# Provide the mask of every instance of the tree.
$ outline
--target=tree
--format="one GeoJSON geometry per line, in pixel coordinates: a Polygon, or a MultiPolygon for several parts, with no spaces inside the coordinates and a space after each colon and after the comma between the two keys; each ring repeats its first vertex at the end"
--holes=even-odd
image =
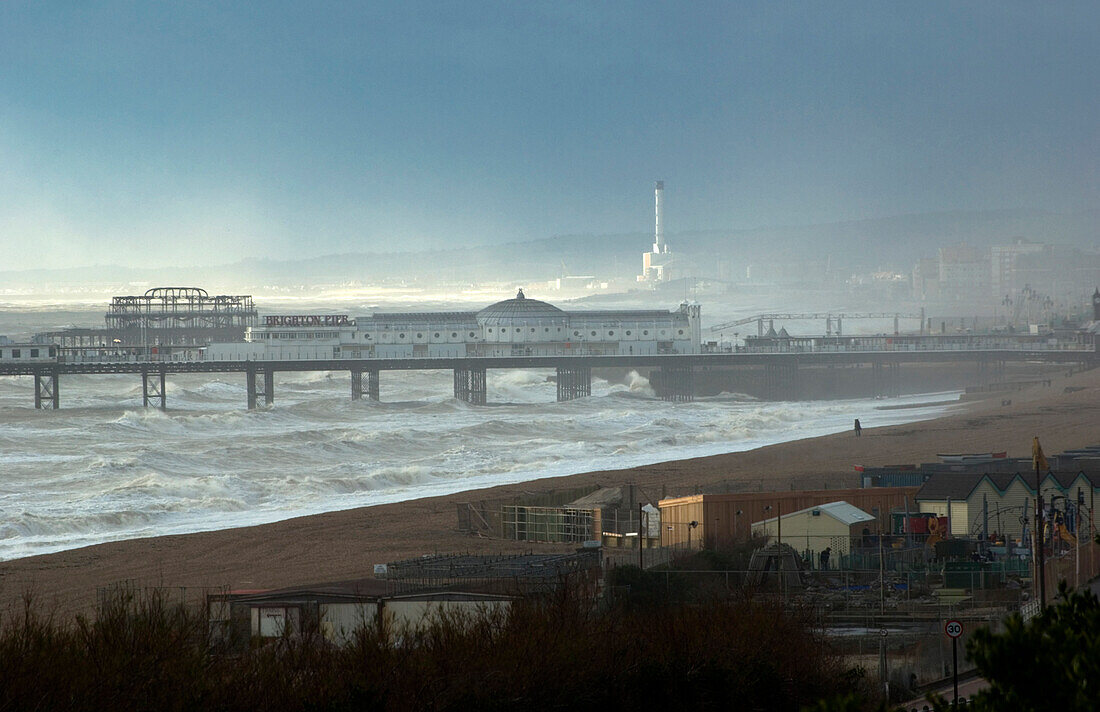
{"type": "Polygon", "coordinates": [[[1089,590],[1070,592],[1064,581],[1059,588],[1059,601],[1032,620],[1025,623],[1017,613],[1009,618],[1003,632],[995,633],[988,629],[977,630],[967,644],[968,653],[980,673],[990,684],[989,688],[975,695],[969,709],[1025,712],[1052,710],[1063,712],[1096,710],[1100,699],[1100,600],[1089,590]]]}

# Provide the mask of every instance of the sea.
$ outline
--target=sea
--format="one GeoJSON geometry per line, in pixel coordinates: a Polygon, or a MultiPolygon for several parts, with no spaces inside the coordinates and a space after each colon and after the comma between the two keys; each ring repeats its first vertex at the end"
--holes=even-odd
{"type": "MultiPolygon", "coordinates": [[[[345,372],[276,373],[274,407],[247,411],[244,374],[169,375],[167,383],[168,411],[142,407],[139,375],[62,376],[60,411],[34,410],[31,377],[0,377],[0,561],[125,539],[241,527],[295,517],[563,475],[736,451],[851,429],[855,417],[867,428],[935,418],[957,406],[943,404],[960,394],[917,394],[889,400],[889,405],[910,407],[882,409],[883,401],[867,399],[766,403],[742,394],[726,393],[681,404],[657,399],[646,378],[635,372],[611,382],[594,376],[591,397],[557,404],[552,370],[495,370],[488,372],[488,406],[473,406],[453,399],[451,371],[382,372],[379,402],[350,400],[350,375],[345,372]]],[[[481,295],[460,298],[362,294],[345,298],[260,302],[261,313],[365,313],[370,310],[470,309],[494,301],[481,295]]],[[[0,334],[62,325],[102,323],[103,305],[59,303],[28,305],[0,304],[0,334]]],[[[565,308],[652,307],[649,301],[628,298],[561,304],[565,308]]],[[[746,304],[711,316],[711,320],[763,311],[761,305],[746,304]]]]}

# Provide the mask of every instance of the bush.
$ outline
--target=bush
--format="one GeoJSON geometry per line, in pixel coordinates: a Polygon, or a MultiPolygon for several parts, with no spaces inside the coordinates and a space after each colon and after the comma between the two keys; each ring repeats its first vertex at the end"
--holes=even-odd
{"type": "Polygon", "coordinates": [[[290,637],[231,656],[217,654],[211,645],[202,613],[155,595],[140,596],[119,593],[103,605],[97,617],[64,624],[36,613],[31,603],[8,615],[0,628],[0,710],[42,709],[253,710],[482,710],[665,706],[699,709],[795,710],[818,699],[848,691],[836,660],[830,656],[812,618],[799,611],[751,601],[710,600],[686,605],[672,604],[595,606],[592,599],[567,592],[543,601],[519,601],[507,612],[480,616],[440,613],[419,627],[387,632],[368,626],[357,631],[351,644],[337,649],[313,634],[290,637]]]}

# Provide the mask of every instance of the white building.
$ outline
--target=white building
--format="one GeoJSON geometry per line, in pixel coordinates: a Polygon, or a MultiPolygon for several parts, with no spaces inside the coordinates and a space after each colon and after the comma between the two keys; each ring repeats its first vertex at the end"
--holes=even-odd
{"type": "Polygon", "coordinates": [[[690,354],[701,351],[701,307],[695,303],[682,303],[676,311],[646,310],[616,310],[567,312],[546,302],[526,298],[521,289],[515,298],[499,302],[476,312],[376,313],[351,319],[344,315],[269,316],[246,332],[246,342],[210,344],[205,353],[205,360],[298,360],[380,358],[445,358],[533,356],[690,354]]]}
{"type": "MultiPolygon", "coordinates": [[[[844,501],[837,501],[782,514],[782,543],[789,545],[813,562],[823,550],[829,547],[834,562],[840,562],[842,557],[850,553],[852,540],[861,537],[865,528],[876,530],[875,517],[844,501]]],[[[777,540],[780,535],[779,516],[751,524],[754,533],[768,537],[769,543],[777,540]]]]}

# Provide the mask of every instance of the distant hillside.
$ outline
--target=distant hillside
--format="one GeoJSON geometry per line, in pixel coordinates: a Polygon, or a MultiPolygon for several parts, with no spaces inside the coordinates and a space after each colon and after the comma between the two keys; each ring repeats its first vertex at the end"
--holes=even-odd
{"type": "MultiPolygon", "coordinates": [[[[0,289],[32,285],[94,283],[200,284],[209,288],[229,290],[260,285],[335,282],[469,282],[512,279],[550,279],[563,273],[596,275],[602,278],[630,278],[640,270],[641,254],[652,242],[650,234],[568,235],[525,242],[434,251],[336,254],[296,261],[257,260],[202,268],[134,268],[107,266],[58,270],[0,271],[0,289]]],[[[747,230],[716,230],[669,234],[673,250],[694,266],[696,277],[741,276],[748,265],[780,269],[829,262],[834,270],[894,269],[908,271],[919,257],[933,255],[939,247],[964,241],[976,245],[1007,243],[1016,238],[1095,249],[1100,242],[1100,211],[1062,214],[1030,210],[933,213],[818,225],[770,227],[747,230]]]]}

